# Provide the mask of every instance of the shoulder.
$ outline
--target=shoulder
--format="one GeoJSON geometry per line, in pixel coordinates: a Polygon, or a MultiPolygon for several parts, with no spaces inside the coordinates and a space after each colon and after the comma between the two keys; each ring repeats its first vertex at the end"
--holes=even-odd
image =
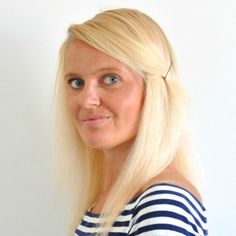
{"type": "Polygon", "coordinates": [[[200,201],[188,190],[179,185],[167,183],[158,183],[149,187],[138,196],[135,201],[136,202],[132,219],[130,223],[130,235],[154,235],[158,236],[167,235],[200,235],[202,236],[207,235],[206,221],[206,210],[200,201]]]}

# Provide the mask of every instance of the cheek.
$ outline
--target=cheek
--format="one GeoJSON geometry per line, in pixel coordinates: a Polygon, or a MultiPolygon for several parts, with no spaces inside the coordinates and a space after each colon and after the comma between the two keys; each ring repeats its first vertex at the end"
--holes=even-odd
{"type": "Polygon", "coordinates": [[[126,94],[123,95],[118,101],[117,106],[120,112],[121,117],[123,118],[123,122],[124,122],[130,125],[135,124],[138,122],[140,117],[143,105],[144,97],[143,92],[138,90],[139,91],[134,91],[130,90],[130,92],[126,94]]]}
{"type": "Polygon", "coordinates": [[[78,103],[76,97],[71,95],[68,95],[67,100],[67,107],[70,113],[74,116],[76,116],[76,115],[78,112],[78,103]]]}

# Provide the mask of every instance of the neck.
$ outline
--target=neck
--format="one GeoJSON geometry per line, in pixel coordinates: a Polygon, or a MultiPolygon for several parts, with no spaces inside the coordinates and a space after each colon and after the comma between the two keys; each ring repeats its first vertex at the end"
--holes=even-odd
{"type": "Polygon", "coordinates": [[[127,157],[130,150],[130,148],[133,142],[133,140],[130,141],[126,143],[121,146],[115,148],[103,150],[104,161],[105,167],[105,178],[104,185],[103,187],[104,191],[108,192],[116,180],[120,173],[123,165],[127,157]]]}

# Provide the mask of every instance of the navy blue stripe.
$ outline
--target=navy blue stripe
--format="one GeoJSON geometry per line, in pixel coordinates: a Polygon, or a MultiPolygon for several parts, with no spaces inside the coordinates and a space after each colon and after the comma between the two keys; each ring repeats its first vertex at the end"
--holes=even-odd
{"type": "Polygon", "coordinates": [[[196,196],[191,193],[191,192],[184,188],[180,186],[173,184],[166,183],[162,183],[160,184],[156,184],[150,187],[151,188],[155,186],[168,186],[183,190],[192,196],[196,201],[202,210],[203,211],[207,210],[205,208],[196,196]]]}
{"type": "MultiPolygon", "coordinates": [[[[138,214],[138,212],[147,207],[154,205],[159,205],[166,204],[179,207],[180,208],[189,213],[193,217],[195,221],[198,225],[198,226],[202,228],[201,224],[200,223],[198,220],[192,213],[187,206],[182,203],[178,201],[170,199],[159,199],[157,200],[152,200],[148,202],[142,204],[138,206],[137,207],[134,212],[133,215],[133,217],[138,214]]],[[[199,215],[201,219],[205,224],[207,220],[205,217],[204,217],[200,215],[199,215]]]]}
{"type": "MultiPolygon", "coordinates": [[[[136,224],[148,219],[162,217],[167,217],[179,220],[191,226],[194,231],[197,232],[198,232],[196,225],[190,222],[189,221],[187,218],[177,213],[176,213],[169,211],[156,211],[158,212],[153,212],[145,214],[139,217],[135,223],[136,224]]],[[[155,221],[156,220],[152,221],[155,222],[155,221]]]]}
{"type": "MultiPolygon", "coordinates": [[[[148,219],[162,217],[167,217],[179,220],[191,226],[193,230],[197,233],[199,233],[198,229],[197,228],[196,224],[193,223],[189,221],[187,217],[184,216],[174,212],[168,211],[158,211],[154,212],[150,212],[142,215],[135,221],[134,225],[148,219]]],[[[206,234],[207,236],[207,230],[205,230],[200,224],[199,226],[202,230],[205,236],[206,234]]],[[[152,221],[155,222],[155,219],[152,221]]]]}
{"type": "Polygon", "coordinates": [[[128,221],[116,221],[113,225],[113,226],[118,227],[128,227],[130,222],[128,221]]]}
{"type": "Polygon", "coordinates": [[[205,217],[201,214],[197,208],[193,203],[187,196],[177,192],[170,190],[157,190],[145,195],[144,197],[140,199],[140,201],[150,196],[155,195],[162,194],[166,194],[175,195],[180,197],[186,200],[197,213],[204,223],[207,223],[203,220],[205,220],[205,217]]]}
{"type": "MultiPolygon", "coordinates": [[[[100,224],[98,224],[90,222],[83,220],[81,220],[83,221],[79,224],[85,227],[91,228],[95,228],[100,227],[100,224]]],[[[115,221],[113,225],[113,227],[128,227],[129,225],[129,221],[115,221]]]]}
{"type": "Polygon", "coordinates": [[[99,227],[99,224],[94,223],[83,220],[82,221],[80,224],[80,225],[90,228],[94,228],[99,227]]]}
{"type": "Polygon", "coordinates": [[[87,216],[95,218],[99,218],[100,214],[93,213],[89,211],[88,211],[84,214],[87,216]]]}
{"type": "MultiPolygon", "coordinates": [[[[138,206],[133,214],[133,217],[138,214],[138,212],[142,210],[147,207],[154,205],[159,205],[166,204],[176,206],[182,209],[191,215],[198,226],[203,230],[204,230],[202,225],[199,221],[186,206],[182,203],[175,200],[169,199],[160,199],[158,200],[154,200],[150,201],[138,206]]],[[[206,218],[205,218],[201,220],[206,221],[206,218]]]]}
{"type": "Polygon", "coordinates": [[[94,236],[97,234],[93,233],[86,233],[81,231],[77,229],[76,228],[75,234],[79,236],[86,236],[91,235],[89,236],[94,236]]]}
{"type": "Polygon", "coordinates": [[[181,233],[186,236],[196,236],[196,235],[189,232],[185,229],[182,228],[178,226],[167,224],[154,224],[146,226],[140,228],[131,234],[128,235],[133,236],[135,236],[139,234],[149,232],[155,230],[167,230],[181,233]]]}
{"type": "MultiPolygon", "coordinates": [[[[90,217],[97,218],[101,217],[100,216],[100,214],[95,213],[88,211],[84,214],[90,217]]],[[[128,210],[126,209],[123,211],[122,212],[120,215],[123,216],[127,216],[132,214],[134,209],[134,208],[128,210]]]]}

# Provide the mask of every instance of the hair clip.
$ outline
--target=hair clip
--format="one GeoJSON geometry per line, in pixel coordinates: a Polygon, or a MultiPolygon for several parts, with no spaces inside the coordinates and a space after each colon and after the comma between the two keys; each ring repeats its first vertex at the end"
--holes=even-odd
{"type": "Polygon", "coordinates": [[[164,79],[166,79],[171,68],[172,64],[172,60],[171,59],[170,65],[166,74],[163,78],[164,79]]]}

